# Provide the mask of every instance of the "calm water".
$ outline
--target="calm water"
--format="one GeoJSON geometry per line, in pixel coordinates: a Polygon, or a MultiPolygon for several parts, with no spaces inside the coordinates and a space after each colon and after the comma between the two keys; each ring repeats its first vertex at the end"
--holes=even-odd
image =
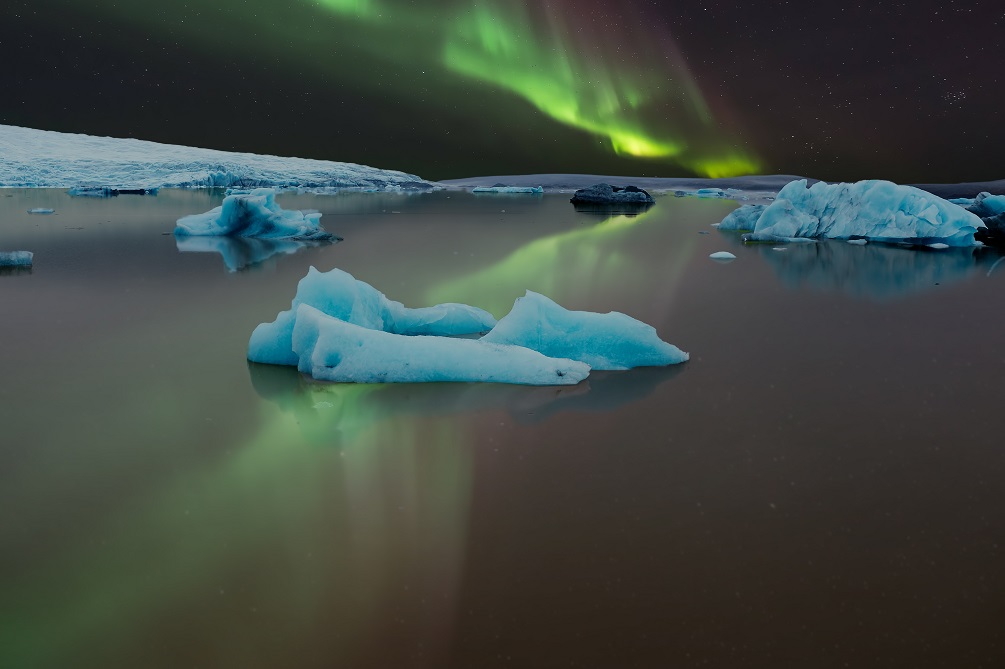
{"type": "Polygon", "coordinates": [[[153,198],[76,199],[57,191],[0,191],[0,250],[34,250],[34,270],[0,276],[0,667],[318,667],[990,667],[1005,664],[1005,448],[1000,429],[1005,372],[1005,266],[995,254],[827,244],[745,247],[712,227],[734,204],[664,197],[646,214],[632,218],[576,214],[563,196],[382,195],[280,196],[283,207],[319,209],[325,226],[346,241],[274,256],[240,272],[226,270],[280,249],[242,246],[181,253],[169,233],[176,218],[216,206],[222,194],[168,191],[153,198]],[[596,374],[578,387],[557,389],[482,385],[320,386],[282,367],[249,366],[244,355],[252,327],[287,307],[309,265],[343,269],[410,306],[461,300],[503,315],[525,288],[543,292],[569,308],[622,311],[650,323],[693,358],[677,368],[596,374]],[[730,265],[706,258],[720,249],[739,255],[730,265]],[[31,207],[53,207],[54,216],[28,215],[31,207]]]}

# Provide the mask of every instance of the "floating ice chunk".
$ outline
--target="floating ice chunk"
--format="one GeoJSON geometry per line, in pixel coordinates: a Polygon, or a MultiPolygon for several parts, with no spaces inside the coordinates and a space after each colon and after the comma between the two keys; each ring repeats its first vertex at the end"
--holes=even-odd
{"type": "Polygon", "coordinates": [[[992,195],[988,192],[981,192],[969,206],[969,210],[982,218],[993,217],[1005,213],[1005,195],[992,195]]]}
{"type": "Polygon", "coordinates": [[[847,242],[848,244],[857,245],[864,245],[868,244],[868,240],[859,238],[854,239],[848,239],[847,242]]]}
{"type": "Polygon", "coordinates": [[[785,251],[788,249],[785,247],[773,247],[772,250],[775,251],[785,251]]]}
{"type": "Polygon", "coordinates": [[[728,196],[721,188],[701,188],[696,191],[697,196],[700,198],[724,198],[728,196]]]}
{"type": "Polygon", "coordinates": [[[116,188],[105,186],[76,186],[67,191],[70,196],[81,197],[94,197],[98,198],[115,197],[122,195],[157,195],[159,189],[155,187],[151,188],[116,188]]]}
{"type": "Polygon", "coordinates": [[[431,307],[414,309],[406,308],[402,303],[390,300],[367,283],[357,280],[346,272],[336,269],[323,273],[312,267],[299,283],[290,310],[280,312],[274,322],[261,324],[253,331],[249,344],[248,359],[254,362],[288,365],[296,365],[299,358],[293,350],[292,340],[298,306],[307,304],[332,317],[369,329],[404,335],[464,335],[490,331],[496,323],[496,319],[486,311],[463,304],[442,304],[431,307]]]}
{"type": "Polygon", "coordinates": [[[28,251],[14,251],[12,252],[0,252],[0,267],[31,267],[33,262],[33,253],[28,251]]]}
{"type": "Polygon", "coordinates": [[[528,290],[525,296],[517,299],[511,310],[480,342],[517,345],[538,351],[549,357],[579,360],[598,370],[626,369],[643,366],[664,366],[688,360],[688,354],[659,338],[655,328],[619,312],[601,313],[567,310],[543,295],[528,290]]]}
{"type": "Polygon", "coordinates": [[[716,252],[709,255],[709,258],[715,260],[724,260],[728,261],[735,260],[736,256],[730,252],[720,251],[721,252],[716,252]]]}
{"type": "Polygon", "coordinates": [[[32,208],[27,210],[27,213],[31,214],[35,214],[46,215],[55,213],[55,210],[51,208],[32,208]]]}
{"type": "Polygon", "coordinates": [[[535,385],[575,385],[588,376],[590,367],[582,362],[547,357],[538,352],[518,346],[494,344],[485,341],[434,336],[405,336],[366,328],[331,317],[303,303],[297,308],[292,343],[299,370],[319,380],[356,383],[423,382],[487,382],[535,385]]]}
{"type": "Polygon", "coordinates": [[[490,193],[513,194],[543,194],[543,187],[540,186],[534,187],[500,186],[493,186],[491,187],[477,187],[472,190],[473,193],[490,193]]]}
{"type": "Polygon", "coordinates": [[[885,181],[863,181],[852,184],[830,184],[819,182],[808,188],[806,180],[797,180],[786,185],[772,203],[760,209],[750,206],[742,207],[725,218],[719,229],[754,230],[744,238],[751,241],[773,241],[815,238],[840,238],[861,237],[873,241],[924,244],[940,242],[953,246],[975,246],[974,232],[987,226],[977,216],[926,191],[885,181]]]}
{"type": "Polygon", "coordinates": [[[234,236],[276,239],[329,240],[334,237],[320,226],[320,212],[308,213],[292,210],[283,210],[275,201],[276,190],[261,187],[250,192],[235,192],[225,198],[222,205],[202,214],[191,215],[179,219],[174,232],[175,236],[234,236]]]}
{"type": "Polygon", "coordinates": [[[929,249],[930,248],[939,250],[951,248],[947,244],[939,242],[940,243],[936,243],[928,244],[929,249]]]}

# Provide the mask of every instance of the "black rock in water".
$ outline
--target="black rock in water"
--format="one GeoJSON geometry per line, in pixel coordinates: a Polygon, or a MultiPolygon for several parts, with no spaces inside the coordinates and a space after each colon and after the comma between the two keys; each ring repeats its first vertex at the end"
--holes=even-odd
{"type": "Polygon", "coordinates": [[[623,205],[627,204],[645,206],[651,205],[656,201],[647,191],[632,185],[621,187],[603,183],[576,191],[570,201],[574,204],[600,204],[623,205]]]}

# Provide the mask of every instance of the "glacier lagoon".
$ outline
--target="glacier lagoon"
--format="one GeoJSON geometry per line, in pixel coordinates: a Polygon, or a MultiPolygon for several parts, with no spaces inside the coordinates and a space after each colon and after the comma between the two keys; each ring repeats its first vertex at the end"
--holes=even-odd
{"type": "Polygon", "coordinates": [[[783,247],[741,244],[739,234],[713,229],[736,202],[663,197],[638,217],[576,214],[565,195],[476,197],[468,193],[279,195],[283,208],[319,211],[344,242],[253,255],[249,269],[230,272],[218,253],[186,253],[170,234],[178,217],[219,206],[223,192],[162,190],[156,197],[89,199],[54,190],[0,190],[0,250],[34,251],[31,271],[0,273],[0,420],[0,510],[0,666],[167,667],[183,666],[426,667],[581,665],[601,666],[786,663],[824,655],[833,663],[935,666],[947,656],[972,664],[1000,661],[1001,533],[1005,525],[1005,462],[996,412],[1005,364],[1000,347],[1005,266],[992,250],[920,250],[829,241],[783,247]],[[245,362],[248,334],[283,308],[309,266],[344,269],[407,304],[468,303],[502,316],[528,288],[575,310],[624,311],[692,354],[685,366],[595,373],[577,387],[529,388],[488,384],[324,385],[284,368],[245,362]],[[708,261],[709,254],[726,249],[738,257],[728,265],[708,261]],[[31,208],[54,208],[50,216],[29,216],[31,208]]]}

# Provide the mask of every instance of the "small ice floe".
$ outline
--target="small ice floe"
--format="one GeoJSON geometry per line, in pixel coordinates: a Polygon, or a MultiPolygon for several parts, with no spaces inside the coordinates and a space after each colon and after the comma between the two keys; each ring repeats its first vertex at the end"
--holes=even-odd
{"type": "Polygon", "coordinates": [[[12,252],[0,252],[0,267],[31,267],[33,262],[33,253],[28,251],[14,251],[12,252]]]}
{"type": "Polygon", "coordinates": [[[735,260],[736,256],[730,252],[720,251],[721,252],[716,252],[709,255],[709,258],[716,261],[725,262],[729,262],[735,260]]]}
{"type": "Polygon", "coordinates": [[[51,208],[43,208],[32,208],[27,210],[27,213],[32,214],[47,215],[55,213],[55,210],[51,208]]]}
{"type": "Polygon", "coordinates": [[[706,235],[711,234],[707,231],[699,231],[699,234],[706,235]]]}
{"type": "Polygon", "coordinates": [[[948,244],[939,242],[933,243],[928,245],[929,248],[940,250],[946,249],[950,248],[948,244]]]}
{"type": "Polygon", "coordinates": [[[772,250],[775,251],[786,251],[787,249],[787,247],[773,247],[772,250]]]}
{"type": "Polygon", "coordinates": [[[864,239],[850,239],[846,240],[848,244],[857,245],[864,245],[868,244],[868,240],[864,239]]]}

